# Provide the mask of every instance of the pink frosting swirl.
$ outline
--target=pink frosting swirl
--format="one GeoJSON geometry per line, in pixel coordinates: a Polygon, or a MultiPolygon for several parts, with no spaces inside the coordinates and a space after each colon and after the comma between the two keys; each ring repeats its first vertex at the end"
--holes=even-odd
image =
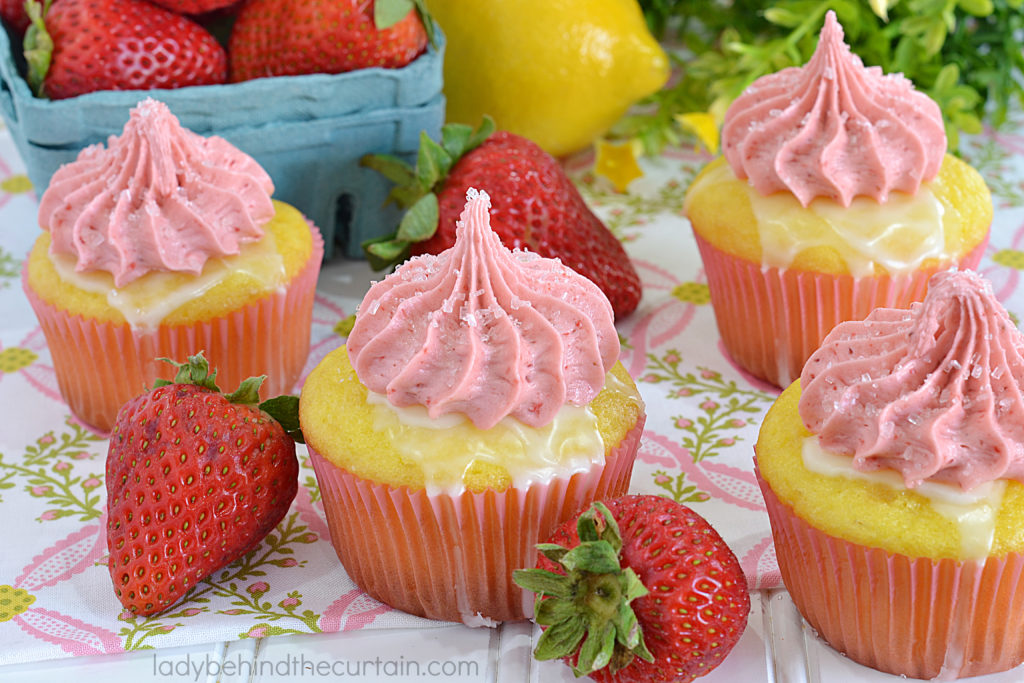
{"type": "Polygon", "coordinates": [[[394,406],[424,405],[432,418],[451,413],[465,414],[478,428],[490,428],[509,415],[534,428],[549,423],[564,404],[586,405],[605,385],[606,373],[618,358],[619,344],[610,303],[598,287],[558,261],[505,248],[489,226],[489,195],[472,189],[456,230],[456,245],[440,254],[414,257],[369,290],[362,303],[346,347],[359,379],[372,391],[385,394],[394,406]]]}
{"type": "Polygon", "coordinates": [[[107,147],[93,145],[82,150],[76,160],[57,169],[41,199],[38,216],[41,227],[52,232],[51,253],[76,257],[76,272],[102,270],[111,273],[118,288],[151,271],[175,271],[199,274],[208,258],[237,254],[243,243],[261,239],[264,225],[274,216],[272,180],[256,161],[218,136],[205,138],[183,128],[164,103],[148,98],[134,108],[121,135],[109,137],[107,147]]]}
{"type": "Polygon", "coordinates": [[[762,195],[789,190],[805,207],[816,197],[827,197],[847,207],[855,196],[862,195],[883,203],[893,190],[913,194],[922,182],[936,177],[948,145],[939,106],[900,74],[884,75],[879,67],[866,67],[843,41],[843,31],[832,11],[828,12],[814,55],[804,67],[791,67],[756,80],[727,110],[722,133],[723,152],[737,177],[749,180],[762,195]]]}
{"type": "Polygon", "coordinates": [[[965,491],[985,481],[1010,478],[1024,481],[1024,339],[994,295],[990,283],[971,271],[944,271],[932,276],[925,300],[908,310],[877,309],[865,321],[840,323],[804,367],[799,412],[808,429],[817,435],[824,450],[853,457],[853,467],[866,471],[884,468],[900,471],[908,488],[927,480],[959,484],[965,491]]]}

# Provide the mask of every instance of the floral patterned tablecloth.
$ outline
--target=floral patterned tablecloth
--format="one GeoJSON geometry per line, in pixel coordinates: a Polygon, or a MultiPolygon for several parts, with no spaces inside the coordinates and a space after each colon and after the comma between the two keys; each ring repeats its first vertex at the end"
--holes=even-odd
{"type": "MultiPolygon", "coordinates": [[[[6,130],[0,133],[0,538],[0,664],[297,633],[439,625],[391,609],[364,595],[347,577],[330,544],[315,479],[303,449],[299,493],[288,515],[254,552],[199,585],[184,602],[158,617],[135,617],[121,612],[106,570],[104,461],[107,442],[76,422],[59,396],[46,344],[20,287],[20,266],[37,233],[37,196],[6,130]]],[[[752,589],[773,588],[780,584],[765,509],[752,472],[752,448],[762,416],[778,392],[734,367],[719,341],[700,258],[680,205],[688,182],[709,157],[701,152],[673,148],[657,158],[640,161],[645,174],[621,193],[594,172],[593,156],[580,154],[565,163],[590,205],[626,244],[644,283],[644,296],[638,311],[619,323],[625,365],[635,377],[647,404],[648,417],[631,490],[660,494],[691,505],[713,523],[738,555],[752,589]]],[[[1012,315],[1024,312],[1024,289],[1018,285],[1024,265],[1024,133],[1024,116],[1019,115],[1001,130],[965,139],[961,153],[982,172],[993,191],[996,211],[990,242],[980,268],[1012,315]]],[[[318,286],[308,370],[341,342],[337,324],[352,313],[371,276],[363,263],[337,261],[326,264],[318,286]]]]}

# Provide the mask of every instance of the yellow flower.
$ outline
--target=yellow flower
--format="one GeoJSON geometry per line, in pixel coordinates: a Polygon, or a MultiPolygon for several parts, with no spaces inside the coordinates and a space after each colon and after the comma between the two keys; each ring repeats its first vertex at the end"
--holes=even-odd
{"type": "Polygon", "coordinates": [[[19,371],[32,364],[38,358],[37,354],[30,350],[17,347],[10,347],[0,351],[0,373],[11,373],[19,371]]]}
{"type": "Polygon", "coordinates": [[[633,140],[617,143],[602,139],[596,142],[596,150],[595,173],[610,180],[618,192],[625,192],[630,182],[643,175],[637,160],[638,156],[637,141],[633,140]]]}
{"type": "Polygon", "coordinates": [[[719,146],[719,129],[715,118],[712,113],[700,112],[694,112],[683,114],[679,114],[674,117],[683,129],[693,133],[697,136],[699,142],[712,154],[716,154],[719,146]]]}
{"type": "Polygon", "coordinates": [[[0,189],[10,194],[16,194],[27,193],[33,189],[33,185],[26,174],[14,174],[0,181],[0,189]]]}
{"type": "Polygon", "coordinates": [[[698,305],[702,305],[710,303],[710,293],[706,284],[694,282],[685,282],[673,288],[671,295],[684,302],[698,305]]]}
{"type": "Polygon", "coordinates": [[[8,621],[27,610],[28,606],[34,602],[36,598],[23,589],[19,588],[15,588],[9,585],[0,585],[0,622],[8,621]]]}

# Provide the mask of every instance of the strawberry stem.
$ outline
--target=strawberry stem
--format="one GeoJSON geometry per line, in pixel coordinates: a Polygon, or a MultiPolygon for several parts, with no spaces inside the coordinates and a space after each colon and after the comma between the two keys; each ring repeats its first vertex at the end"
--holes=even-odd
{"type": "Polygon", "coordinates": [[[571,549],[553,544],[538,544],[537,549],[565,573],[536,569],[515,570],[512,578],[521,587],[537,594],[535,605],[535,622],[546,627],[533,654],[539,660],[565,658],[578,653],[573,669],[577,676],[587,675],[607,666],[613,674],[626,666],[636,657],[649,661],[654,661],[644,642],[643,635],[631,603],[648,592],[634,571],[621,566],[621,534],[612,514],[604,504],[596,502],[577,520],[578,545],[571,549]]]}
{"type": "Polygon", "coordinates": [[[362,247],[372,268],[382,270],[408,258],[411,244],[429,239],[437,232],[439,213],[436,190],[444,182],[453,166],[465,155],[480,145],[494,132],[496,127],[492,117],[485,115],[477,130],[465,124],[451,123],[442,126],[440,143],[433,140],[425,132],[421,133],[417,160],[415,168],[397,157],[382,154],[363,156],[360,164],[377,171],[396,184],[389,193],[387,202],[394,202],[401,208],[407,210],[395,232],[388,235],[363,242],[362,247]]]}
{"type": "MultiPolygon", "coordinates": [[[[267,375],[244,379],[235,391],[224,394],[224,398],[230,403],[257,407],[279,423],[287,434],[298,443],[305,443],[299,426],[298,411],[299,397],[291,395],[283,395],[260,402],[259,390],[267,375]]],[[[202,387],[217,393],[223,393],[216,383],[216,370],[210,371],[210,366],[202,351],[188,357],[186,362],[180,363],[168,358],[157,358],[178,368],[173,382],[159,378],[154,383],[154,388],[174,384],[190,384],[202,387]]]]}

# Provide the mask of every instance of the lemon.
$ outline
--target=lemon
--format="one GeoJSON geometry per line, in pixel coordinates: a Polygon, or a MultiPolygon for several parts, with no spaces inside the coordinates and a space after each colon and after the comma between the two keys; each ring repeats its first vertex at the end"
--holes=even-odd
{"type": "Polygon", "coordinates": [[[443,74],[448,121],[478,125],[483,114],[491,114],[499,128],[529,138],[556,157],[586,148],[612,126],[634,102],[662,88],[669,74],[668,56],[649,32],[636,0],[427,0],[427,7],[448,37],[443,74]]]}

